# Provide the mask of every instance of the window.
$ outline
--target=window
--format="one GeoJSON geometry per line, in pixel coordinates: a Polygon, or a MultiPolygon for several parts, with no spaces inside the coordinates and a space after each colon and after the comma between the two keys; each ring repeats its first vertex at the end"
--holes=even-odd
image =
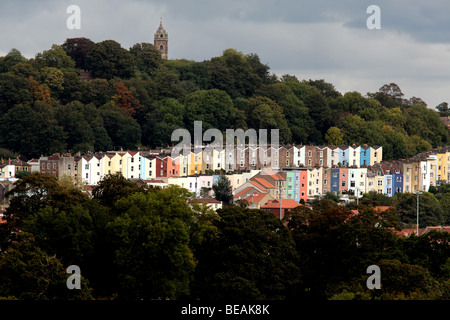
{"type": "Polygon", "coordinates": [[[374,156],[376,159],[377,156],[377,152],[374,152],[374,156]]]}
{"type": "Polygon", "coordinates": [[[149,171],[149,176],[152,176],[152,170],[149,171]]]}
{"type": "Polygon", "coordinates": [[[85,167],[86,170],[89,169],[89,164],[86,164],[85,167]]]}
{"type": "Polygon", "coordinates": [[[346,186],[346,181],[342,181],[342,182],[341,186],[344,187],[346,186]]]}
{"type": "Polygon", "coordinates": [[[323,164],[323,162],[322,158],[319,162],[319,164],[322,168],[323,164]]]}
{"type": "Polygon", "coordinates": [[[131,158],[131,162],[133,163],[134,162],[134,158],[131,158]]]}
{"type": "Polygon", "coordinates": [[[324,181],[324,185],[327,185],[327,180],[325,179],[324,181]]]}
{"type": "Polygon", "coordinates": [[[45,170],[45,163],[43,163],[42,166],[42,170],[45,170]]]}
{"type": "Polygon", "coordinates": [[[311,166],[311,159],[309,159],[308,162],[308,166],[311,166]]]}
{"type": "Polygon", "coordinates": [[[131,170],[133,173],[134,170],[134,166],[131,166],[131,170]]]}
{"type": "Polygon", "coordinates": [[[88,173],[86,173],[86,179],[88,179],[88,173]]]}
{"type": "Polygon", "coordinates": [[[320,151],[320,157],[323,157],[323,151],[320,151]]]}
{"type": "Polygon", "coordinates": [[[244,162],[242,159],[240,162],[240,166],[243,167],[244,166],[244,162]]]}
{"type": "Polygon", "coordinates": [[[286,160],[286,166],[289,166],[289,160],[286,160]]]}
{"type": "Polygon", "coordinates": [[[68,168],[66,169],[71,170],[71,164],[68,164],[68,168]]]}
{"type": "Polygon", "coordinates": [[[310,151],[308,151],[308,157],[311,157],[312,156],[312,152],[310,151]]]}
{"type": "Polygon", "coordinates": [[[338,176],[337,172],[333,172],[333,177],[335,178],[339,177],[338,176]]]}
{"type": "Polygon", "coordinates": [[[120,166],[122,164],[122,160],[120,160],[119,162],[120,166]]]}
{"type": "Polygon", "coordinates": [[[401,177],[397,177],[396,180],[397,182],[401,182],[402,181],[401,177]]]}
{"type": "Polygon", "coordinates": [[[47,163],[47,170],[50,170],[50,163],[47,163]]]}

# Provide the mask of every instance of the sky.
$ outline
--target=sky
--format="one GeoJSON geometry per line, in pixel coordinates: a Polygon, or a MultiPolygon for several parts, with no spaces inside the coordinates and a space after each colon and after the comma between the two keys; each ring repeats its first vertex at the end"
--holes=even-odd
{"type": "Polygon", "coordinates": [[[136,43],[145,42],[153,43],[153,37],[161,18],[169,36],[169,59],[184,59],[203,61],[221,55],[225,49],[233,48],[246,54],[256,53],[262,62],[270,67],[270,72],[280,76],[284,74],[296,75],[298,79],[322,79],[333,84],[339,92],[357,91],[364,95],[370,92],[376,92],[383,84],[396,83],[401,89],[405,98],[420,97],[432,108],[443,102],[450,102],[450,1],[446,0],[382,0],[320,0],[316,1],[290,0],[177,0],[155,1],[149,0],[39,0],[0,0],[0,56],[5,55],[13,48],[17,49],[28,59],[56,44],[62,44],[67,38],[86,37],[95,42],[113,39],[127,49],[136,43]],[[72,16],[66,10],[71,4],[80,7],[80,29],[68,29],[66,22],[72,16]],[[374,12],[366,10],[372,5],[377,5],[380,10],[379,29],[368,29],[367,20],[372,21],[374,12]]]}

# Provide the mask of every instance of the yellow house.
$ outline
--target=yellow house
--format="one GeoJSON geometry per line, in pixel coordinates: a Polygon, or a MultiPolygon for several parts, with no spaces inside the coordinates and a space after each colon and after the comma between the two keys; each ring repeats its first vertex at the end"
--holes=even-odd
{"type": "Polygon", "coordinates": [[[449,162],[448,164],[448,159],[450,152],[450,151],[446,152],[445,150],[441,150],[436,153],[437,157],[437,173],[436,182],[439,186],[439,184],[448,182],[448,168],[449,162]]]}
{"type": "Polygon", "coordinates": [[[199,174],[204,171],[203,168],[203,155],[202,151],[200,151],[197,153],[191,152],[190,154],[190,158],[189,175],[194,175],[199,174]]]}
{"type": "Polygon", "coordinates": [[[383,151],[382,146],[377,146],[379,147],[373,147],[373,150],[371,150],[370,161],[370,165],[372,166],[375,164],[379,164],[383,159],[383,151]]]}

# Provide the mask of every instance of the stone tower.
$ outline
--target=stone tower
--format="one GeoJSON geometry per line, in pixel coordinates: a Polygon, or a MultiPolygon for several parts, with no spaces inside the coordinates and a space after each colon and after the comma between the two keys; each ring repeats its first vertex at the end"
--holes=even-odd
{"type": "Polygon", "coordinates": [[[154,45],[155,49],[159,50],[161,54],[162,59],[167,60],[168,58],[168,34],[164,27],[163,26],[162,22],[162,18],[161,18],[159,27],[155,33],[154,36],[154,45]]]}

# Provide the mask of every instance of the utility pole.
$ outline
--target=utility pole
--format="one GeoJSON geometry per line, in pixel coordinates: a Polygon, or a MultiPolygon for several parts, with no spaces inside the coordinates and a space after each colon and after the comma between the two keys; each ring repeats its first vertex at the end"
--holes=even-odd
{"type": "Polygon", "coordinates": [[[416,220],[417,218],[416,225],[416,235],[419,236],[419,191],[417,191],[417,211],[416,220]]]}

